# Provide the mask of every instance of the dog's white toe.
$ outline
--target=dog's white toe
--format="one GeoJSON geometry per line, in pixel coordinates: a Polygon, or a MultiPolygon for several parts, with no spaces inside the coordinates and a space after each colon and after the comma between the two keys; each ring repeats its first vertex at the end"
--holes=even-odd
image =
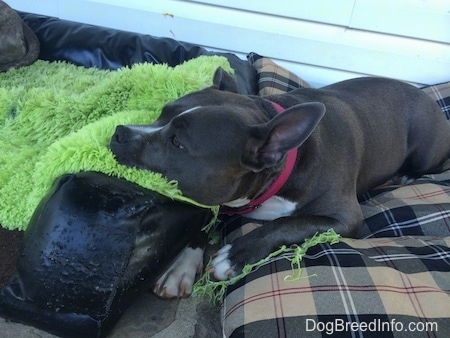
{"type": "Polygon", "coordinates": [[[186,297],[190,295],[192,291],[192,287],[195,281],[196,274],[202,272],[203,268],[203,254],[204,250],[201,248],[194,248],[186,247],[181,253],[170,267],[158,280],[153,287],[153,292],[157,295],[164,298],[186,297]]]}
{"type": "Polygon", "coordinates": [[[215,278],[219,280],[226,280],[230,278],[230,277],[234,275],[234,271],[231,267],[231,262],[228,257],[229,256],[229,252],[232,246],[231,244],[227,244],[219,250],[218,250],[215,258],[211,262],[212,271],[215,278]]]}
{"type": "Polygon", "coordinates": [[[232,246],[231,244],[227,244],[221,248],[217,251],[216,256],[218,257],[222,255],[224,255],[228,256],[228,254],[232,246]]]}

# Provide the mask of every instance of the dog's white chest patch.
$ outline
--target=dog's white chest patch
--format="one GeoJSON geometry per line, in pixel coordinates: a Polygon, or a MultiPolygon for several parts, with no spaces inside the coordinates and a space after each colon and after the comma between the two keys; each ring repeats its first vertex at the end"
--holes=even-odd
{"type": "Polygon", "coordinates": [[[265,220],[270,221],[276,219],[280,217],[287,216],[291,215],[294,211],[298,203],[296,203],[275,195],[267,200],[259,207],[250,213],[249,212],[248,217],[258,220],[265,220]]]}

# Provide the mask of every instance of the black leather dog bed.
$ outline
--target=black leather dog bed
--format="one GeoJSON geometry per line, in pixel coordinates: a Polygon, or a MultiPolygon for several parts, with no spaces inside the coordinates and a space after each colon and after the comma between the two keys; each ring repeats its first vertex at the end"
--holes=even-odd
{"type": "Polygon", "coordinates": [[[182,249],[212,218],[212,211],[175,201],[129,182],[93,172],[62,176],[56,183],[53,189],[37,208],[27,229],[16,273],[0,293],[0,314],[4,317],[31,325],[64,337],[101,337],[106,335],[124,311],[141,291],[145,290],[161,275],[182,249]]]}

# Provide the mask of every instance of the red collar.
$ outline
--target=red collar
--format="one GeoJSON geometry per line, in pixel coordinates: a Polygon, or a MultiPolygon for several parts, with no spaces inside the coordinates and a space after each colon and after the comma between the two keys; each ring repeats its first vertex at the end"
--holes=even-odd
{"type": "MultiPolygon", "coordinates": [[[[220,209],[220,214],[233,215],[240,215],[249,213],[260,206],[266,201],[270,198],[277,194],[284,185],[290,176],[294,167],[296,162],[298,149],[294,148],[287,154],[287,158],[285,168],[265,192],[260,195],[246,205],[242,207],[234,208],[223,206],[220,209]]],[[[271,102],[277,113],[281,113],[285,111],[282,106],[275,102],[271,102]]]]}

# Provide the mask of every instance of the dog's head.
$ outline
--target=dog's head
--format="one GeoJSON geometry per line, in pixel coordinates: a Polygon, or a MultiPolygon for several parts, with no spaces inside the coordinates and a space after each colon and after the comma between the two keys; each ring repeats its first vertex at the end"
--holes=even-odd
{"type": "Polygon", "coordinates": [[[279,167],[288,151],[301,145],[309,136],[325,112],[325,106],[320,103],[309,103],[294,106],[271,119],[269,113],[264,110],[258,100],[253,97],[238,94],[235,79],[220,68],[214,74],[213,86],[187,95],[165,106],[160,116],[152,125],[141,125],[118,126],[111,140],[110,147],[119,163],[161,173],[169,179],[177,181],[183,194],[201,203],[213,205],[222,204],[243,197],[254,197],[244,195],[243,188],[250,189],[256,187],[242,187],[244,181],[251,182],[253,176],[265,170],[279,167]]]}

